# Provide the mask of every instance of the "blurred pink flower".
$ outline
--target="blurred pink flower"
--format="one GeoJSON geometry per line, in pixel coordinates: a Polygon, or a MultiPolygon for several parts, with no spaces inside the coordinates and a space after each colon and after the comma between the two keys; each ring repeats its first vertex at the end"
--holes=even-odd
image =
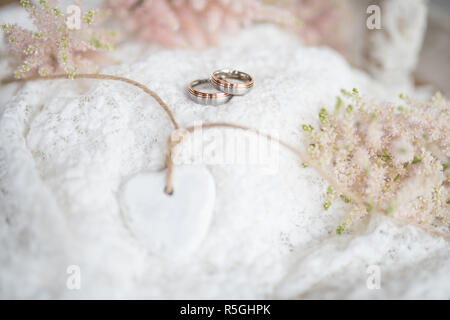
{"type": "Polygon", "coordinates": [[[10,53],[20,64],[15,73],[17,78],[35,74],[46,75],[64,72],[71,77],[78,72],[89,72],[96,71],[99,60],[99,52],[111,50],[115,33],[99,30],[94,27],[101,14],[99,10],[89,10],[80,16],[80,24],[72,29],[66,22],[69,17],[58,9],[56,0],[40,0],[36,5],[32,1],[22,0],[21,3],[28,12],[37,31],[27,30],[15,24],[5,24],[1,26],[9,45],[10,53]]]}
{"type": "Polygon", "coordinates": [[[232,33],[255,22],[271,22],[297,29],[299,26],[296,18],[289,10],[267,4],[258,0],[125,0],[109,0],[106,4],[107,8],[111,9],[114,15],[120,19],[130,33],[136,33],[142,38],[149,42],[171,47],[180,47],[191,46],[199,48],[217,44],[223,35],[232,33]]]}
{"type": "Polygon", "coordinates": [[[327,45],[342,53],[346,48],[347,36],[345,27],[348,13],[348,8],[344,1],[334,0],[274,0],[273,2],[290,10],[302,23],[302,27],[298,32],[307,45],[315,46],[322,45],[327,45]]]}

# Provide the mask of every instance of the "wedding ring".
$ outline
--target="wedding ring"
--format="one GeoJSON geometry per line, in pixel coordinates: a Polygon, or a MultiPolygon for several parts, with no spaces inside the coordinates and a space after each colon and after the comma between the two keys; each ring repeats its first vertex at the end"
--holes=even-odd
{"type": "Polygon", "coordinates": [[[193,88],[199,85],[207,83],[210,84],[210,79],[202,79],[200,80],[195,80],[190,83],[188,89],[190,98],[195,102],[200,104],[207,105],[218,105],[223,104],[229,101],[232,97],[232,95],[224,92],[212,93],[208,93],[199,91],[193,88]]]}
{"type": "Polygon", "coordinates": [[[250,91],[253,86],[254,82],[253,77],[246,73],[236,70],[221,69],[213,72],[211,76],[211,82],[214,87],[219,90],[226,93],[234,95],[244,95],[250,91]],[[236,83],[227,81],[226,79],[232,79],[239,80],[241,83],[236,83]]]}

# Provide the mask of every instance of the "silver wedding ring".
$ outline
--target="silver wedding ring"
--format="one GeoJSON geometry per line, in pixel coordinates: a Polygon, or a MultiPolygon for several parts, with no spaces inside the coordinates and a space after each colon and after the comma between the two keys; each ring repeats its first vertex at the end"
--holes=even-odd
{"type": "Polygon", "coordinates": [[[226,93],[239,96],[244,95],[250,91],[253,86],[254,82],[252,77],[247,73],[236,70],[221,69],[213,72],[211,76],[211,82],[214,87],[219,90],[226,93]],[[239,83],[234,82],[230,82],[231,79],[238,80],[239,83]]]}
{"type": "Polygon", "coordinates": [[[214,106],[223,104],[227,102],[235,95],[242,96],[249,92],[253,86],[254,82],[253,77],[246,73],[237,70],[222,69],[212,72],[210,79],[205,79],[195,80],[190,83],[188,89],[189,96],[194,102],[205,105],[214,105],[214,106]],[[214,93],[203,92],[194,88],[205,83],[212,85],[216,89],[220,92],[214,93]]]}
{"type": "Polygon", "coordinates": [[[218,105],[223,104],[229,101],[232,97],[232,95],[224,92],[210,93],[203,92],[195,89],[195,87],[206,83],[210,83],[210,79],[202,79],[200,80],[195,80],[190,83],[188,90],[190,98],[195,102],[200,104],[209,105],[218,105]]]}

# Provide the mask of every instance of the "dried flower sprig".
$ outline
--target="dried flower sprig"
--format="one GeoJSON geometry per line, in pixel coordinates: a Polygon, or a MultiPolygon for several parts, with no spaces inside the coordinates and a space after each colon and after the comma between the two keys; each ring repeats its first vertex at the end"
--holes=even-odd
{"type": "Polygon", "coordinates": [[[365,100],[359,94],[355,88],[352,92],[342,90],[342,97],[338,97],[335,109],[332,113],[322,108],[319,113],[319,124],[317,128],[303,124],[302,128],[308,139],[308,151],[312,159],[332,176],[340,186],[356,195],[369,205],[362,206],[330,187],[323,207],[327,211],[335,200],[342,200],[352,208],[350,214],[336,230],[338,234],[342,233],[357,219],[371,212],[376,208],[381,208],[383,212],[401,220],[409,220],[417,224],[428,225],[436,224],[450,226],[450,172],[449,168],[450,146],[450,102],[439,94],[435,95],[429,103],[422,103],[402,96],[405,105],[396,107],[389,104],[379,104],[365,100]]]}
{"type": "Polygon", "coordinates": [[[20,64],[15,73],[15,77],[19,78],[36,74],[46,75],[64,72],[72,78],[78,72],[96,72],[99,59],[99,53],[112,49],[115,36],[114,32],[99,30],[96,26],[103,14],[97,9],[88,11],[80,16],[79,25],[72,26],[67,23],[68,15],[62,12],[57,6],[57,1],[51,0],[40,0],[36,3],[26,0],[21,0],[21,4],[29,14],[37,30],[33,31],[25,29],[15,24],[5,24],[1,26],[9,45],[10,53],[18,60],[20,64]]]}
{"type": "Polygon", "coordinates": [[[293,28],[298,28],[298,19],[287,10],[273,5],[269,5],[259,0],[171,0],[109,0],[106,5],[119,20],[121,20],[129,32],[135,33],[148,42],[171,47],[181,47],[190,46],[200,48],[210,45],[217,44],[223,34],[232,33],[254,22],[271,22],[293,28]]]}

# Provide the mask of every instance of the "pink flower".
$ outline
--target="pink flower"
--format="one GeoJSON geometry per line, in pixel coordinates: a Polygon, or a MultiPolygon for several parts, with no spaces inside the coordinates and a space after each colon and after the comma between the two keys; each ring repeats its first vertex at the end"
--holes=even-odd
{"type": "Polygon", "coordinates": [[[147,42],[173,47],[191,46],[201,48],[218,43],[224,34],[231,34],[242,28],[256,22],[266,21],[296,28],[296,18],[287,10],[266,4],[258,0],[175,0],[171,1],[163,0],[108,0],[106,5],[122,22],[130,33],[136,33],[147,42]]]}
{"type": "Polygon", "coordinates": [[[67,22],[68,16],[60,11],[55,0],[42,0],[36,5],[27,0],[21,0],[22,4],[32,19],[37,31],[27,30],[15,24],[11,25],[2,25],[2,29],[8,42],[11,55],[20,63],[14,75],[18,78],[35,74],[46,75],[64,72],[71,76],[78,72],[91,72],[96,70],[100,52],[111,50],[114,33],[99,30],[94,27],[100,14],[99,10],[91,10],[84,13],[81,17],[79,26],[70,26],[67,22]]]}
{"type": "Polygon", "coordinates": [[[354,160],[361,170],[368,170],[370,167],[370,161],[369,154],[367,150],[361,147],[354,152],[353,156],[354,160]]]}
{"type": "Polygon", "coordinates": [[[340,52],[344,52],[347,48],[346,42],[348,41],[348,36],[346,32],[345,26],[342,22],[347,20],[348,10],[344,1],[328,0],[278,0],[277,3],[289,9],[301,22],[302,28],[297,31],[304,40],[307,45],[327,45],[340,52]]]}
{"type": "Polygon", "coordinates": [[[410,142],[402,138],[396,138],[392,143],[391,148],[391,152],[394,163],[398,166],[408,162],[412,160],[414,156],[414,149],[410,142]]]}
{"type": "MultiPolygon", "coordinates": [[[[352,213],[337,230],[339,234],[357,218],[371,212],[374,207],[381,208],[388,214],[414,219],[418,223],[441,223],[450,227],[449,212],[450,186],[449,182],[450,130],[450,102],[438,94],[428,103],[420,103],[403,96],[407,107],[400,106],[397,110],[389,104],[379,104],[367,101],[360,96],[355,88],[352,93],[342,90],[344,97],[339,99],[334,112],[330,114],[324,109],[319,113],[319,128],[315,129],[309,125],[302,125],[308,137],[307,145],[317,147],[308,149],[312,159],[322,166],[344,190],[350,191],[359,200],[352,203],[352,213]],[[344,107],[345,100],[351,103],[344,107]],[[369,204],[366,208],[361,203],[369,204]]],[[[329,197],[326,203],[327,209],[334,199],[329,197]]],[[[341,195],[342,199],[347,203],[353,201],[341,195]]]]}
{"type": "Polygon", "coordinates": [[[365,138],[367,143],[369,147],[375,150],[377,150],[381,148],[383,133],[383,131],[379,123],[376,122],[372,122],[367,125],[366,135],[365,138]]]}

